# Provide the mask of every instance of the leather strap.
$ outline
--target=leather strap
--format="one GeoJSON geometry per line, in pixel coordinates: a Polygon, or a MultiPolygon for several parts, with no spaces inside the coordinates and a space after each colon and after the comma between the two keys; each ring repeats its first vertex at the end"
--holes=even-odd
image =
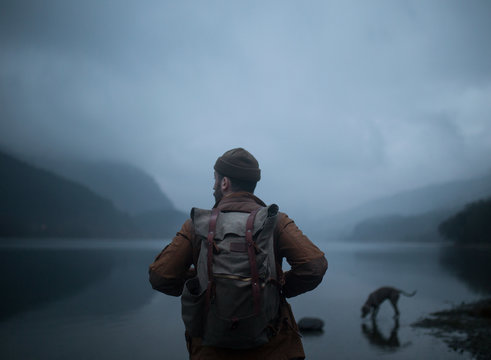
{"type": "Polygon", "coordinates": [[[254,310],[257,316],[260,311],[260,304],[261,302],[259,278],[256,260],[256,246],[253,240],[254,221],[256,215],[259,210],[259,208],[251,212],[247,220],[246,227],[246,241],[248,249],[248,253],[252,279],[251,280],[253,300],[254,302],[254,310]]]}
{"type": "Polygon", "coordinates": [[[217,208],[213,208],[209,224],[209,231],[207,237],[207,263],[208,281],[206,295],[206,312],[208,312],[210,305],[212,296],[212,292],[214,291],[213,266],[213,254],[215,246],[214,239],[216,228],[217,218],[220,212],[217,208]]]}

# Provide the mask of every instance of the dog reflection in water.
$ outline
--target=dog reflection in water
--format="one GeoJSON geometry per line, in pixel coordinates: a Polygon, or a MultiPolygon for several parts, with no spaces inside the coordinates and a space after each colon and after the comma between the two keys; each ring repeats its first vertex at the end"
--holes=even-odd
{"type": "Polygon", "coordinates": [[[362,327],[362,331],[365,336],[371,344],[384,349],[395,349],[400,347],[401,345],[398,338],[399,320],[396,318],[392,329],[389,336],[385,336],[379,329],[375,318],[372,318],[371,324],[372,323],[371,327],[363,322],[362,327]]]}

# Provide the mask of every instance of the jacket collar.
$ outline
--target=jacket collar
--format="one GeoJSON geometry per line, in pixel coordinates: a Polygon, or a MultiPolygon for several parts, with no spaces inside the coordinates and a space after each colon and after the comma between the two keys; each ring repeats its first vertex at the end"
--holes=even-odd
{"type": "Polygon", "coordinates": [[[219,202],[215,203],[213,208],[217,208],[221,211],[229,211],[250,212],[261,206],[263,207],[267,206],[264,202],[253,194],[248,192],[242,191],[231,193],[223,197],[219,202]]]}

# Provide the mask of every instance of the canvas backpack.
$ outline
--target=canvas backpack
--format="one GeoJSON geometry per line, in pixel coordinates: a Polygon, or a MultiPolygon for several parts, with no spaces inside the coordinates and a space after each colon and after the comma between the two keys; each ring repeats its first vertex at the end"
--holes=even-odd
{"type": "Polygon", "coordinates": [[[274,242],[273,237],[277,219],[278,206],[273,204],[267,207],[261,207],[251,213],[235,212],[221,212],[217,209],[207,210],[193,208],[191,215],[194,225],[196,236],[200,243],[200,251],[196,269],[197,276],[186,281],[181,299],[183,320],[188,334],[194,337],[201,337],[203,345],[238,349],[251,348],[267,343],[274,332],[272,325],[278,315],[280,295],[274,251],[274,242]]]}

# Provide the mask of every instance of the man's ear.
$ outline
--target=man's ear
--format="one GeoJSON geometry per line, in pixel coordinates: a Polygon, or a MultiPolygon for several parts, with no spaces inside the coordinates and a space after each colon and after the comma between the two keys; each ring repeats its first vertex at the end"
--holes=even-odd
{"type": "Polygon", "coordinates": [[[231,182],[229,178],[224,176],[222,179],[220,186],[223,193],[225,190],[225,192],[229,190],[231,186],[231,182]]]}

